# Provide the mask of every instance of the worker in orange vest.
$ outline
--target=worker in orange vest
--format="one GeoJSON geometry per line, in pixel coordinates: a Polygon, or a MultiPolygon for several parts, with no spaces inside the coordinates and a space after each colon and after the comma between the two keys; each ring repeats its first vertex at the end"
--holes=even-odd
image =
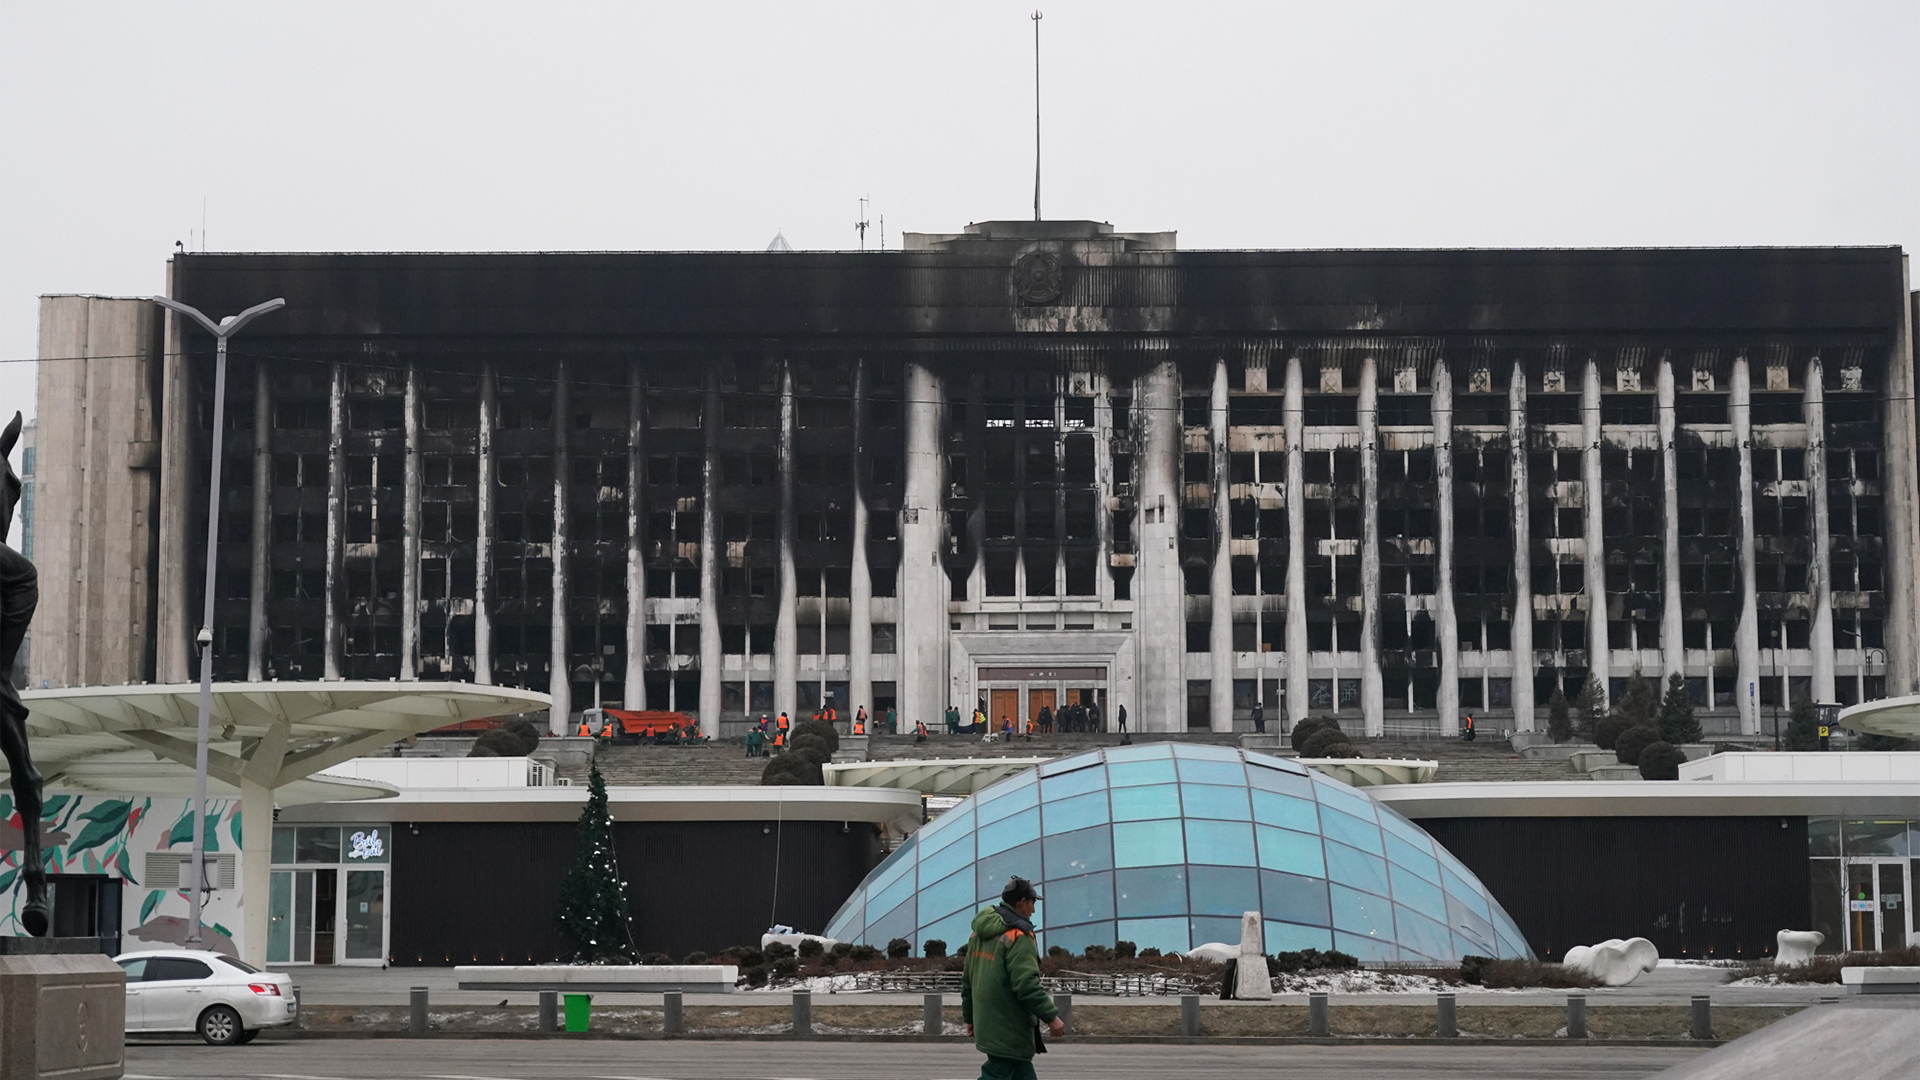
{"type": "Polygon", "coordinates": [[[581,737],[592,737],[593,733],[591,729],[585,713],[583,713],[581,722],[577,731],[577,735],[581,737]]]}
{"type": "Polygon", "coordinates": [[[787,713],[783,711],[778,715],[777,726],[777,736],[774,746],[784,746],[784,738],[790,727],[790,721],[787,713]]]}
{"type": "Polygon", "coordinates": [[[1024,736],[1027,741],[1031,741],[1036,728],[1036,718],[1030,715],[1025,722],[1025,729],[1024,736]]]}
{"type": "Polygon", "coordinates": [[[866,717],[863,709],[857,713],[853,722],[852,735],[866,735],[866,717]]]}

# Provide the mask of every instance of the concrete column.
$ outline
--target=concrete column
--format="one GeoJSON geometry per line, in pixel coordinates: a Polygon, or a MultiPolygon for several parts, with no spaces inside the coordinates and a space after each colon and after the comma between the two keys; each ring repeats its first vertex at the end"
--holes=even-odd
{"type": "MultiPolygon", "coordinates": [[[[1094,461],[1096,489],[1099,501],[1095,519],[1098,548],[1096,579],[1096,593],[1103,610],[1109,610],[1114,598],[1111,558],[1113,551],[1113,516],[1109,509],[1111,499],[1115,496],[1112,460],[1112,436],[1111,385],[1105,368],[1096,368],[1090,375],[1096,402],[1094,428],[1094,461]]],[[[1103,726],[1108,730],[1114,730],[1111,717],[1103,717],[1103,726]]]]}
{"type": "Polygon", "coordinates": [[[551,577],[549,690],[552,703],[549,713],[550,732],[555,735],[566,734],[571,705],[568,660],[568,553],[569,521],[567,495],[570,465],[568,440],[570,428],[570,368],[565,358],[556,361],[554,394],[552,407],[553,465],[553,524],[550,548],[551,577]]]}
{"type": "Polygon", "coordinates": [[[1436,614],[1440,671],[1436,702],[1441,734],[1455,735],[1459,726],[1459,637],[1452,567],[1455,539],[1452,443],[1453,408],[1451,374],[1444,358],[1437,360],[1432,370],[1431,407],[1435,452],[1437,547],[1436,614]]]}
{"type": "Polygon", "coordinates": [[[1684,662],[1677,484],[1677,418],[1675,408],[1675,383],[1670,357],[1661,356],[1657,375],[1658,425],[1663,475],[1663,594],[1662,627],[1663,675],[1684,674],[1684,662]]]}
{"type": "Polygon", "coordinates": [[[1916,490],[1915,356],[1914,325],[1920,318],[1920,297],[1910,294],[1904,257],[1899,293],[1912,299],[1903,309],[1888,356],[1885,391],[1881,394],[1883,434],[1887,447],[1883,477],[1887,555],[1883,578],[1887,596],[1886,643],[1886,690],[1890,697],[1920,692],[1920,633],[1916,633],[1916,620],[1920,615],[1920,491],[1916,490]]]}
{"type": "Polygon", "coordinates": [[[1285,642],[1287,662],[1286,731],[1306,716],[1309,708],[1308,679],[1309,658],[1304,568],[1305,549],[1303,452],[1304,448],[1303,385],[1301,361],[1297,354],[1288,357],[1285,370],[1284,405],[1286,451],[1286,497],[1288,537],[1288,558],[1286,574],[1285,642]]]}
{"type": "Polygon", "coordinates": [[[717,495],[721,480],[720,471],[719,442],[722,420],[718,368],[708,368],[702,415],[703,443],[700,570],[702,601],[699,612],[701,681],[698,702],[698,719],[702,734],[716,738],[719,733],[723,658],[719,621],[721,562],[719,557],[720,535],[717,495]]]}
{"type": "Polygon", "coordinates": [[[1217,733],[1233,731],[1233,697],[1232,600],[1230,546],[1231,533],[1229,488],[1228,377],[1226,357],[1220,356],[1215,360],[1210,402],[1211,477],[1215,544],[1210,581],[1210,706],[1209,710],[1210,728],[1217,733]]]}
{"type": "Polygon", "coordinates": [[[1750,367],[1747,355],[1736,356],[1732,366],[1729,408],[1732,431],[1737,449],[1738,465],[1738,534],[1741,601],[1735,636],[1738,679],[1735,695],[1743,734],[1758,734],[1761,728],[1756,689],[1760,671],[1757,599],[1754,484],[1750,398],[1750,367]]]}
{"type": "Polygon", "coordinates": [[[419,374],[417,365],[409,364],[405,388],[405,440],[402,579],[402,608],[400,681],[414,681],[418,674],[421,608],[420,565],[422,550],[420,535],[422,507],[422,465],[420,441],[420,415],[419,374]]]}
{"type": "Polygon", "coordinates": [[[1383,733],[1384,696],[1380,658],[1380,540],[1378,511],[1379,489],[1379,432],[1377,406],[1377,359],[1370,355],[1362,359],[1357,414],[1361,447],[1362,525],[1360,568],[1362,602],[1362,655],[1361,711],[1366,735],[1377,736],[1383,733]]]}
{"type": "Polygon", "coordinates": [[[849,702],[840,703],[849,727],[857,708],[866,707],[871,721],[876,715],[872,691],[872,591],[867,549],[869,526],[865,470],[866,434],[865,415],[868,369],[865,357],[855,361],[852,409],[853,454],[850,463],[853,479],[849,646],[849,702]]]}
{"type": "Polygon", "coordinates": [[[645,427],[645,400],[644,369],[638,360],[630,362],[629,373],[628,469],[626,597],[627,601],[625,671],[622,699],[623,708],[637,711],[645,708],[644,676],[645,672],[646,581],[644,555],[645,427]]]}
{"type": "Polygon", "coordinates": [[[1810,641],[1813,656],[1812,691],[1816,702],[1836,701],[1832,598],[1830,501],[1825,440],[1823,366],[1818,356],[1808,362],[1804,395],[1804,413],[1807,432],[1806,481],[1811,509],[1811,556],[1808,563],[1809,587],[1812,602],[1810,641]]]}
{"type": "Polygon", "coordinates": [[[477,443],[477,471],[474,618],[474,677],[477,684],[486,685],[493,683],[490,601],[493,554],[494,489],[495,485],[494,431],[496,412],[497,377],[493,362],[483,362],[481,377],[477,443]]]}
{"type": "MultiPolygon", "coordinates": [[[[942,386],[937,374],[924,362],[915,359],[907,364],[905,384],[905,485],[900,527],[901,549],[899,643],[901,677],[898,718],[904,729],[923,719],[931,729],[938,726],[949,698],[948,623],[948,583],[941,561],[944,462],[941,443],[942,386]]],[[[964,703],[963,714],[970,713],[972,703],[964,703]]]]}
{"type": "Polygon", "coordinates": [[[325,653],[324,658],[324,679],[337,680],[343,677],[343,629],[340,618],[341,592],[344,587],[343,557],[346,484],[345,447],[345,371],[339,363],[331,365],[329,406],[330,418],[326,551],[326,598],[324,610],[325,653]]]}
{"type": "Polygon", "coordinates": [[[1511,670],[1511,695],[1516,731],[1535,730],[1535,671],[1533,641],[1533,596],[1530,554],[1530,505],[1528,475],[1527,383],[1525,361],[1515,360],[1510,379],[1508,432],[1510,495],[1512,509],[1514,597],[1510,632],[1511,670]]]}
{"type": "Polygon", "coordinates": [[[777,454],[778,485],[777,536],[779,559],[779,603],[775,631],[774,654],[774,704],[776,712],[786,712],[796,723],[797,691],[797,581],[793,547],[795,528],[793,465],[795,421],[795,403],[790,359],[781,359],[780,424],[777,454]]]}
{"type": "Polygon", "coordinates": [[[267,364],[258,361],[255,365],[255,409],[253,435],[253,463],[249,627],[248,680],[257,682],[263,679],[264,658],[268,647],[267,607],[272,473],[272,409],[267,364]]]}
{"type": "Polygon", "coordinates": [[[1584,367],[1582,402],[1583,440],[1583,502],[1585,510],[1585,571],[1588,605],[1588,652],[1590,669],[1599,679],[1603,695],[1609,696],[1610,654],[1607,630],[1608,609],[1606,592],[1601,457],[1600,385],[1597,361],[1589,355],[1584,367]]]}
{"type": "Polygon", "coordinates": [[[246,963],[263,968],[267,965],[267,950],[270,922],[269,896],[271,891],[272,835],[274,820],[273,790],[243,775],[240,782],[242,838],[239,871],[242,898],[240,956],[246,963]]]}
{"type": "Polygon", "coordinates": [[[1181,453],[1182,420],[1179,373],[1172,357],[1164,357],[1145,371],[1136,381],[1136,410],[1143,433],[1135,464],[1140,490],[1139,541],[1135,579],[1136,615],[1134,625],[1139,654],[1136,708],[1130,709],[1130,720],[1140,732],[1185,730],[1184,605],[1178,534],[1182,491],[1178,475],[1181,453]]]}
{"type": "MultiPolygon", "coordinates": [[[[186,554],[191,514],[191,493],[195,486],[193,446],[196,430],[189,365],[184,350],[182,318],[169,310],[163,315],[161,453],[156,611],[156,678],[162,683],[183,683],[190,680],[193,630],[188,606],[189,582],[195,577],[186,554]]],[[[168,261],[168,296],[172,296],[173,262],[168,261]]]]}

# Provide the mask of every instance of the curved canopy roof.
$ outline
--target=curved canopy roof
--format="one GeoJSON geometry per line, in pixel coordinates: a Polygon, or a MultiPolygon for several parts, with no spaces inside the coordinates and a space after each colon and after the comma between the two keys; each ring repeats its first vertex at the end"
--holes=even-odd
{"type": "MultiPolygon", "coordinates": [[[[213,686],[209,764],[210,792],[236,794],[244,781],[277,791],[280,802],[309,802],[391,795],[387,786],[354,781],[310,778],[316,772],[408,736],[456,722],[548,708],[547,695],[515,688],[444,682],[339,682],[231,682],[213,686]]],[[[50,788],[183,795],[192,791],[199,688],[196,683],[31,690],[21,694],[28,708],[30,751],[50,788]]]]}
{"type": "Polygon", "coordinates": [[[1838,721],[1841,726],[1857,731],[1902,738],[1920,738],[1920,695],[1887,698],[1858,704],[1840,710],[1838,721]]]}

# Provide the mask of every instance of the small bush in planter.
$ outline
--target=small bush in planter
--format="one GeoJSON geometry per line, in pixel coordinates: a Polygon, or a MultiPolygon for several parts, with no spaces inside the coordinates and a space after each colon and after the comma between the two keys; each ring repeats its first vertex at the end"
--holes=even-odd
{"type": "Polygon", "coordinates": [[[922,950],[923,954],[926,958],[935,959],[947,957],[948,945],[943,939],[928,939],[923,943],[922,950]]]}
{"type": "Polygon", "coordinates": [[[1336,726],[1322,728],[1311,733],[1302,743],[1299,749],[1300,756],[1308,758],[1319,758],[1325,756],[1325,750],[1330,746],[1348,743],[1348,737],[1336,726]]]}
{"type": "Polygon", "coordinates": [[[1462,957],[1460,965],[1460,973],[1463,982],[1474,985],[1482,985],[1484,981],[1491,958],[1478,955],[1469,954],[1462,957]]]}
{"type": "Polygon", "coordinates": [[[1069,950],[1061,946],[1056,945],[1048,947],[1047,952],[1048,957],[1057,961],[1063,961],[1070,960],[1073,955],[1069,950]]]}
{"type": "Polygon", "coordinates": [[[1614,747],[1616,755],[1622,765],[1638,765],[1642,751],[1651,744],[1661,741],[1658,730],[1649,725],[1640,725],[1629,729],[1618,736],[1614,747]]]}
{"type": "Polygon", "coordinates": [[[658,966],[670,965],[674,962],[671,957],[663,953],[656,952],[646,954],[641,958],[640,963],[645,965],[658,966]]]}
{"type": "Polygon", "coordinates": [[[1154,947],[1149,947],[1140,951],[1137,956],[1141,959],[1157,959],[1163,957],[1161,951],[1154,947]]]}
{"type": "Polygon", "coordinates": [[[1362,752],[1346,741],[1342,740],[1324,748],[1321,752],[1320,757],[1331,759],[1356,759],[1362,757],[1362,752]]]}
{"type": "Polygon", "coordinates": [[[854,947],[849,954],[850,958],[857,962],[866,962],[879,959],[882,954],[878,948],[868,945],[860,945],[854,947]]]}
{"type": "Polygon", "coordinates": [[[707,965],[713,963],[708,953],[696,951],[688,954],[681,960],[682,964],[689,965],[707,965]]]}
{"type": "Polygon", "coordinates": [[[850,954],[854,947],[851,943],[842,941],[834,943],[829,951],[835,956],[842,959],[846,958],[850,954]]]}
{"type": "Polygon", "coordinates": [[[822,966],[829,968],[834,968],[838,966],[842,958],[838,955],[828,952],[822,954],[817,958],[817,962],[822,966]]]}
{"type": "Polygon", "coordinates": [[[798,960],[792,957],[787,957],[774,962],[771,967],[772,974],[782,977],[790,978],[796,976],[799,970],[798,960]]]}
{"type": "Polygon", "coordinates": [[[1678,780],[1678,767],[1687,760],[1685,752],[1681,748],[1662,741],[1656,741],[1643,748],[1639,753],[1638,764],[1643,780],[1678,780]]]}
{"type": "Polygon", "coordinates": [[[889,959],[904,959],[912,956],[912,944],[904,938],[894,938],[887,943],[886,954],[889,959]]]}
{"type": "Polygon", "coordinates": [[[824,947],[820,941],[810,938],[801,940],[797,948],[797,954],[800,958],[807,959],[819,957],[824,951],[824,947]]]}
{"type": "Polygon", "coordinates": [[[790,944],[775,941],[764,948],[764,956],[768,961],[775,962],[793,957],[797,954],[790,944]]]}
{"type": "Polygon", "coordinates": [[[1096,945],[1088,945],[1083,953],[1087,960],[1098,961],[1106,961],[1114,958],[1114,952],[1108,947],[1096,945]]]}
{"type": "Polygon", "coordinates": [[[766,955],[760,950],[748,947],[736,947],[737,951],[729,949],[727,954],[723,954],[734,961],[743,968],[756,967],[760,966],[767,962],[766,955]]]}
{"type": "Polygon", "coordinates": [[[1595,723],[1593,741],[1601,750],[1615,750],[1618,737],[1632,725],[1623,718],[1610,714],[1600,717],[1595,723]]]}
{"type": "Polygon", "coordinates": [[[1320,730],[1329,728],[1335,731],[1339,730],[1338,722],[1333,717],[1307,717],[1295,724],[1290,734],[1290,743],[1295,751],[1304,754],[1304,745],[1307,739],[1320,730]]]}
{"type": "Polygon", "coordinates": [[[758,965],[741,969],[741,977],[751,987],[757,988],[765,986],[768,980],[768,969],[764,966],[758,965]]]}
{"type": "Polygon", "coordinates": [[[1114,954],[1117,959],[1132,959],[1136,957],[1138,950],[1135,942],[1128,941],[1119,941],[1114,948],[1114,954]]]}

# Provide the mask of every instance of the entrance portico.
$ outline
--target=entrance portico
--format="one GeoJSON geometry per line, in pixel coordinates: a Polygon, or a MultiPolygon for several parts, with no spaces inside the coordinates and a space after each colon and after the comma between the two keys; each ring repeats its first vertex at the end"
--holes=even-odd
{"type": "Polygon", "coordinates": [[[1056,716],[1067,703],[1086,702],[1099,704],[1104,730],[1112,730],[1114,706],[1132,703],[1135,678],[1135,637],[1128,633],[1000,631],[956,632],[952,635],[952,703],[966,715],[976,706],[984,708],[997,729],[1003,716],[1019,724],[1036,717],[1043,706],[1056,716]]]}

